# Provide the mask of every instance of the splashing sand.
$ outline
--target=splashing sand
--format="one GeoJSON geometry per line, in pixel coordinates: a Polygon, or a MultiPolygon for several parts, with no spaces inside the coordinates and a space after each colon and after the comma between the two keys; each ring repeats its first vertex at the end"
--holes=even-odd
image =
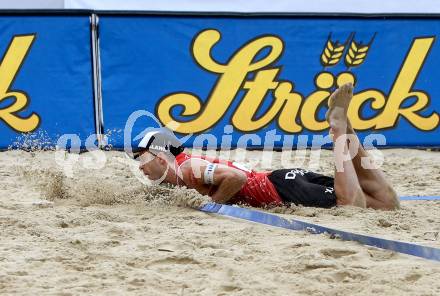
{"type": "MultiPolygon", "coordinates": [[[[107,162],[101,170],[83,169],[80,161],[73,166],[73,177],[67,177],[55,161],[54,153],[49,151],[29,153],[21,151],[1,152],[0,183],[0,230],[2,237],[0,248],[0,294],[74,294],[221,295],[278,295],[282,294],[337,295],[367,294],[408,295],[438,295],[440,291],[438,279],[440,268],[437,263],[333,239],[320,235],[315,236],[207,214],[192,209],[210,200],[194,191],[182,188],[144,185],[136,179],[121,159],[122,152],[105,152],[107,162]],[[45,207],[39,201],[51,201],[45,207]]],[[[401,210],[393,212],[382,212],[365,209],[349,208],[320,209],[295,206],[269,209],[287,218],[296,217],[328,226],[439,247],[440,217],[438,213],[439,202],[404,202],[401,210]]],[[[440,153],[412,150],[393,149],[384,151],[386,158],[384,168],[400,194],[434,194],[440,192],[440,153]]],[[[331,153],[324,151],[317,170],[332,174],[331,153]]],[[[250,164],[260,157],[261,152],[248,152],[244,162],[250,164]]],[[[281,166],[281,155],[274,153],[274,167],[281,166]]],[[[259,164],[259,169],[270,169],[267,165],[259,164]]]]}

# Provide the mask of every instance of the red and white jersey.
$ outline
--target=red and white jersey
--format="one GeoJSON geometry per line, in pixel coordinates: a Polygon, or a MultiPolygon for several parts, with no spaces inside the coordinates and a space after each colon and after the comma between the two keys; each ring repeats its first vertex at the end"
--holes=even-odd
{"type": "Polygon", "coordinates": [[[271,173],[263,172],[258,172],[248,169],[244,166],[235,162],[221,160],[217,158],[212,158],[204,156],[195,156],[183,153],[180,153],[175,160],[177,167],[179,167],[186,161],[193,159],[202,159],[208,162],[222,164],[242,171],[247,175],[247,180],[245,184],[242,188],[229,202],[235,204],[241,203],[256,207],[263,207],[269,205],[281,205],[283,202],[274,186],[267,177],[271,173]]]}

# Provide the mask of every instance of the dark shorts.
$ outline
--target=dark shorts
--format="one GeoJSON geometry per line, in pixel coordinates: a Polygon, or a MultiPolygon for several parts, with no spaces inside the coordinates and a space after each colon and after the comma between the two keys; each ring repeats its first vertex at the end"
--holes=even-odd
{"type": "Polygon", "coordinates": [[[334,190],[334,180],[333,178],[302,169],[282,169],[273,171],[268,177],[275,187],[278,193],[284,202],[288,204],[291,203],[304,206],[328,208],[336,206],[336,196],[334,190]]]}

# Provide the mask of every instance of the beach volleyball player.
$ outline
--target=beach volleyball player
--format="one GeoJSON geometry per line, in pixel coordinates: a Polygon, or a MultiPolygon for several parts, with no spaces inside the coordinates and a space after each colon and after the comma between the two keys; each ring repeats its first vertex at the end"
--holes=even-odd
{"type": "Polygon", "coordinates": [[[387,210],[395,209],[399,207],[397,195],[379,168],[364,167],[365,159],[369,160],[367,152],[363,148],[351,126],[347,116],[348,106],[352,97],[353,88],[352,84],[345,84],[335,91],[329,99],[329,109],[325,117],[329,123],[334,144],[333,152],[336,166],[334,178],[303,169],[282,169],[269,172],[255,172],[233,162],[186,154],[177,138],[172,134],[159,129],[151,131],[145,135],[133,156],[140,161],[139,168],[149,179],[195,189],[202,194],[210,196],[217,203],[242,203],[257,207],[274,206],[293,203],[298,205],[329,208],[335,206],[347,205],[387,210]],[[347,153],[351,153],[349,158],[345,157],[347,153]]]}

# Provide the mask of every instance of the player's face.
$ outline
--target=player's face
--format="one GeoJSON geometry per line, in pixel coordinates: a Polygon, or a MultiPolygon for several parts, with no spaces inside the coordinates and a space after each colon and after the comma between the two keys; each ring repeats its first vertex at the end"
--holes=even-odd
{"type": "Polygon", "coordinates": [[[146,151],[139,156],[139,168],[149,179],[154,181],[163,178],[163,177],[166,172],[167,167],[165,163],[164,165],[164,160],[157,156],[152,154],[152,153],[146,151]]]}

